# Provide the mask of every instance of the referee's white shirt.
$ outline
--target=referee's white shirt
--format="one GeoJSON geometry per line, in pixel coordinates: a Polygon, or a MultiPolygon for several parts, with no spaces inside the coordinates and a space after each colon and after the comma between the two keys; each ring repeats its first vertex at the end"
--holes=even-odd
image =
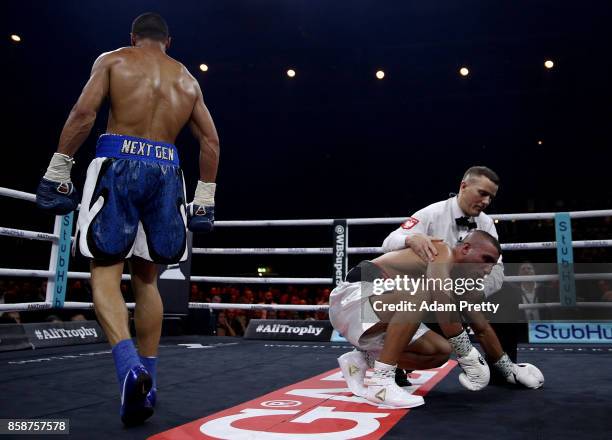
{"type": "MultiPolygon", "coordinates": [[[[390,234],[384,241],[382,246],[385,252],[406,248],[405,241],[407,237],[418,233],[442,239],[446,243],[452,247],[459,241],[463,240],[469,231],[468,227],[456,225],[455,219],[467,215],[461,210],[456,196],[442,201],[434,203],[416,212],[410,217],[397,229],[390,234]]],[[[501,255],[498,263],[494,266],[492,271],[485,279],[485,296],[489,296],[502,287],[504,275],[501,255]]],[[[487,214],[481,212],[478,216],[470,218],[469,221],[475,221],[477,229],[485,231],[498,238],[494,222],[487,214]]]]}

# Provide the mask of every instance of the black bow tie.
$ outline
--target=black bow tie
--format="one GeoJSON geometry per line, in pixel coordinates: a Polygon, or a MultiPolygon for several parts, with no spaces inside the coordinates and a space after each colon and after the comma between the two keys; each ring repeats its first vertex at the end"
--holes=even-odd
{"type": "Polygon", "coordinates": [[[460,227],[465,227],[469,229],[467,230],[475,229],[477,226],[474,220],[470,221],[471,217],[464,216],[455,219],[456,225],[460,227]]]}

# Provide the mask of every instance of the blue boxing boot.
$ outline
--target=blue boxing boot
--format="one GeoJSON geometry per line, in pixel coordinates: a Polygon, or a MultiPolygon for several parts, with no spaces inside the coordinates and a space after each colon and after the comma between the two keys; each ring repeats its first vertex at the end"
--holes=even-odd
{"type": "Polygon", "coordinates": [[[124,380],[121,398],[121,403],[120,414],[122,422],[127,426],[132,426],[140,424],[153,415],[154,411],[153,406],[148,404],[147,397],[152,388],[152,380],[147,370],[141,364],[129,370],[124,380]]]}
{"type": "Polygon", "coordinates": [[[151,408],[151,411],[155,411],[154,410],[156,403],[156,395],[157,389],[153,386],[147,395],[145,401],[145,407],[151,408]]]}
{"type": "Polygon", "coordinates": [[[116,366],[117,374],[120,386],[121,399],[120,416],[123,423],[127,426],[134,426],[142,423],[154,413],[153,406],[147,403],[147,397],[153,385],[153,381],[150,373],[141,363],[131,338],[121,341],[114,346],[112,351],[116,366]]]}
{"type": "Polygon", "coordinates": [[[148,371],[152,378],[152,387],[148,394],[147,393],[145,404],[153,408],[154,408],[156,404],[156,400],[157,384],[156,377],[157,357],[150,357],[139,355],[140,360],[143,365],[148,371]]]}

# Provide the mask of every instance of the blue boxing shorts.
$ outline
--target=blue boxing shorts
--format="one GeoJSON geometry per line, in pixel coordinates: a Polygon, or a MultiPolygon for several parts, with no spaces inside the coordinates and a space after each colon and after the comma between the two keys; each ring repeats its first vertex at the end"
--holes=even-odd
{"type": "Polygon", "coordinates": [[[113,262],[135,256],[160,264],[169,264],[187,260],[186,235],[186,208],[184,179],[179,165],[178,152],[174,145],[141,138],[111,134],[105,134],[99,137],[96,148],[96,158],[89,164],[78,220],[80,250],[83,255],[96,260],[113,262]]]}

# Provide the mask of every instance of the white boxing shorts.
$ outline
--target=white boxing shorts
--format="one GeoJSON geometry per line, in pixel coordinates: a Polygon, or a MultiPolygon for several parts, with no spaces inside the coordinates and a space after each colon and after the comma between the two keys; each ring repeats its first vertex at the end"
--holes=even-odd
{"type": "MultiPolygon", "coordinates": [[[[370,304],[369,298],[372,294],[372,289],[362,289],[362,282],[343,282],[331,292],[329,300],[329,318],[334,328],[354,346],[360,350],[367,351],[379,351],[383,348],[385,333],[383,332],[364,335],[365,332],[380,321],[370,304]]],[[[425,334],[430,329],[421,322],[410,343],[414,342],[425,334]]]]}

